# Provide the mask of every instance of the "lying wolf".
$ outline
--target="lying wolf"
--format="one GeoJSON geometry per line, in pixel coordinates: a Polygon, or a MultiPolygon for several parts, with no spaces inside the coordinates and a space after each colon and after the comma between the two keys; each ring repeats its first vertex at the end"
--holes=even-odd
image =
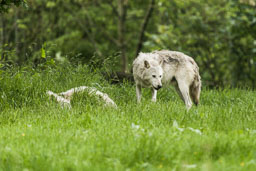
{"type": "Polygon", "coordinates": [[[104,102],[105,102],[105,106],[109,106],[112,107],[117,108],[117,106],[115,102],[106,94],[101,92],[95,88],[94,87],[80,86],[81,87],[76,87],[66,91],[67,92],[62,92],[57,94],[51,91],[47,91],[47,94],[56,98],[56,100],[63,106],[67,106],[70,110],[71,106],[71,102],[72,96],[76,93],[78,93],[83,92],[87,90],[88,91],[88,95],[92,95],[101,97],[104,102]]]}
{"type": "Polygon", "coordinates": [[[198,66],[192,58],[180,52],[165,50],[155,51],[151,53],[140,53],[133,63],[133,74],[136,85],[136,89],[137,101],[140,102],[141,98],[141,88],[151,88],[152,92],[152,101],[156,102],[157,92],[162,86],[162,82],[164,84],[173,84],[176,90],[186,105],[187,109],[191,109],[192,103],[190,97],[191,97],[194,103],[198,106],[200,95],[201,87],[201,83],[198,66]]]}

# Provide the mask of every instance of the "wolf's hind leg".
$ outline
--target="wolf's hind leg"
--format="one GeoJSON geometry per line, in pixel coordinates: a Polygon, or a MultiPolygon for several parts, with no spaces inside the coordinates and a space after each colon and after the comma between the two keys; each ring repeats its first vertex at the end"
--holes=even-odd
{"type": "Polygon", "coordinates": [[[137,102],[140,103],[141,99],[141,86],[137,84],[136,85],[136,90],[137,102]]]}
{"type": "Polygon", "coordinates": [[[199,101],[201,89],[201,82],[199,81],[196,82],[195,80],[190,87],[190,95],[192,99],[192,100],[196,106],[199,104],[199,101]]]}
{"type": "Polygon", "coordinates": [[[151,88],[152,96],[152,102],[156,102],[157,96],[157,90],[156,90],[153,88],[151,88]]]}
{"type": "Polygon", "coordinates": [[[181,80],[177,80],[178,82],[178,86],[181,94],[183,98],[183,100],[185,104],[187,109],[189,110],[191,108],[192,104],[192,102],[190,98],[189,89],[189,85],[185,82],[181,80]]]}

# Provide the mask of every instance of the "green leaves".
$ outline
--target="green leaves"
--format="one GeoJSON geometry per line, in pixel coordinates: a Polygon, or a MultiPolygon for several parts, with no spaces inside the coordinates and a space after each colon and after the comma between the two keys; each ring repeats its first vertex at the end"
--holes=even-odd
{"type": "MultiPolygon", "coordinates": [[[[155,5],[154,11],[147,28],[145,34],[142,51],[146,52],[158,49],[168,49],[177,51],[181,51],[193,57],[199,65],[202,77],[206,84],[212,86],[236,85],[241,84],[245,85],[256,86],[256,48],[255,44],[256,36],[256,14],[255,5],[241,1],[219,0],[189,0],[185,1],[175,0],[159,0],[155,5]]],[[[24,11],[23,8],[9,10],[9,13],[4,15],[5,28],[0,28],[0,32],[4,32],[4,43],[8,43],[9,47],[2,47],[6,51],[16,51],[20,54],[11,55],[5,54],[5,58],[13,62],[25,63],[27,60],[31,62],[45,61],[44,59],[48,57],[54,57],[60,52],[61,56],[57,55],[58,61],[62,61],[62,56],[68,60],[84,63],[90,62],[93,63],[102,63],[104,59],[108,58],[115,63],[110,70],[117,70],[121,56],[120,39],[118,35],[118,21],[119,21],[117,1],[109,1],[99,0],[95,1],[87,0],[35,0],[29,1],[30,11],[24,11]],[[52,47],[41,46],[42,42],[45,42],[52,47]],[[92,57],[100,53],[101,51],[102,57],[92,57]]],[[[128,59],[128,64],[130,67],[134,58],[141,25],[147,9],[149,0],[140,0],[136,1],[124,1],[127,3],[127,14],[124,26],[124,37],[125,52],[128,59]]],[[[28,3],[24,0],[0,0],[0,12],[2,8],[10,9],[11,5],[16,5],[21,6],[28,3]]]]}
{"type": "Polygon", "coordinates": [[[41,51],[41,56],[42,58],[46,58],[46,53],[44,47],[46,46],[42,46],[41,51]]]}
{"type": "Polygon", "coordinates": [[[17,7],[21,5],[26,8],[28,7],[27,2],[26,0],[2,0],[0,3],[0,13],[4,13],[9,11],[7,10],[13,5],[17,6],[17,7]]]}
{"type": "Polygon", "coordinates": [[[56,3],[52,1],[48,1],[46,5],[47,8],[52,8],[56,6],[56,3]]]}
{"type": "Polygon", "coordinates": [[[252,6],[244,5],[239,2],[223,0],[196,0],[180,1],[176,0],[168,2],[163,0],[161,0],[155,19],[156,26],[155,32],[147,33],[148,39],[145,44],[144,43],[146,51],[165,48],[173,50],[181,51],[193,57],[199,65],[202,76],[202,78],[208,86],[218,86],[231,85],[235,86],[240,82],[245,85],[255,85],[256,78],[252,76],[256,74],[254,67],[256,65],[255,60],[255,46],[253,42],[256,38],[255,32],[256,30],[256,24],[253,25],[255,16],[255,8],[252,6]]]}

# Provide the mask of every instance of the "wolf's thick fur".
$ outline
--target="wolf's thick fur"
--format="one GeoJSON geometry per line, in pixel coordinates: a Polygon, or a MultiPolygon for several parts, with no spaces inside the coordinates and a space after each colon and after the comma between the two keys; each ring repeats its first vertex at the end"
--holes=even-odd
{"type": "Polygon", "coordinates": [[[140,53],[133,63],[133,73],[136,84],[136,89],[137,99],[139,103],[141,99],[141,88],[151,88],[152,92],[152,101],[156,101],[157,91],[159,89],[162,87],[162,83],[165,84],[173,84],[181,98],[184,102],[188,110],[192,106],[191,97],[193,102],[198,106],[200,96],[201,86],[201,81],[199,73],[199,68],[193,59],[183,53],[174,51],[164,50],[159,51],[155,51],[151,53],[140,53]]]}
{"type": "Polygon", "coordinates": [[[55,93],[51,91],[47,91],[47,94],[50,96],[54,96],[59,103],[63,106],[68,106],[66,107],[71,108],[71,104],[70,101],[72,97],[75,93],[78,93],[83,92],[87,90],[89,94],[89,95],[93,95],[101,97],[105,102],[106,107],[107,106],[110,106],[116,108],[117,108],[117,106],[115,102],[105,93],[103,93],[95,88],[94,87],[80,86],[81,87],[76,87],[66,91],[67,92],[62,92],[58,94],[55,93]]]}

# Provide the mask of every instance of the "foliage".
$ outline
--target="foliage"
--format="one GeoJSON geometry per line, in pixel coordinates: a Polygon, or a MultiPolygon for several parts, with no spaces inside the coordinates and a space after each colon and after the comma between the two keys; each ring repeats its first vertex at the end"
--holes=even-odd
{"type": "Polygon", "coordinates": [[[2,0],[0,3],[0,13],[7,12],[9,8],[13,5],[18,6],[22,5],[26,7],[27,7],[27,5],[26,0],[2,0]]]}
{"type": "Polygon", "coordinates": [[[3,74],[0,89],[0,155],[0,170],[129,170],[140,170],[147,169],[156,170],[160,169],[167,170],[186,170],[192,167],[196,170],[255,170],[255,148],[256,144],[255,125],[256,99],[254,91],[235,89],[213,90],[203,89],[201,99],[201,104],[187,112],[183,103],[172,88],[160,89],[159,94],[159,100],[155,103],[150,102],[150,91],[143,91],[146,96],[140,105],[136,103],[135,87],[127,82],[120,85],[111,85],[103,79],[98,71],[93,72],[88,65],[70,66],[71,65],[52,66],[46,65],[47,69],[31,68],[30,66],[18,68],[14,67],[5,70],[3,74]],[[73,87],[82,85],[93,86],[109,95],[118,104],[118,109],[105,108],[87,97],[83,102],[76,99],[71,110],[60,107],[58,103],[48,97],[45,91],[50,90],[57,92],[61,92],[73,87]]]}
{"type": "MultiPolygon", "coordinates": [[[[2,36],[2,47],[0,50],[2,59],[9,62],[22,64],[29,61],[37,64],[41,62],[44,48],[47,56],[55,60],[58,57],[64,58],[72,62],[91,63],[92,60],[103,61],[110,56],[120,57],[111,59],[116,65],[111,68],[111,70],[119,70],[122,63],[123,57],[127,57],[130,69],[133,60],[136,55],[136,49],[139,39],[141,25],[145,16],[150,0],[140,0],[136,1],[118,0],[114,1],[104,0],[86,1],[76,0],[66,0],[65,3],[60,0],[53,1],[49,0],[28,0],[29,10],[25,10],[21,8],[17,10],[10,9],[8,14],[4,15],[4,26],[1,30],[4,36],[2,36]],[[125,4],[126,13],[123,23],[124,30],[123,37],[119,36],[120,14],[119,1],[125,4]]],[[[204,84],[212,87],[217,86],[228,86],[256,87],[256,50],[255,46],[256,34],[256,20],[255,3],[244,0],[189,0],[185,1],[175,0],[158,0],[155,5],[154,11],[149,21],[143,45],[143,51],[151,51],[157,49],[167,49],[181,51],[193,57],[199,65],[204,84]]]]}
{"type": "Polygon", "coordinates": [[[234,86],[247,84],[249,86],[255,86],[255,80],[250,74],[255,74],[256,58],[254,41],[256,28],[254,22],[256,21],[255,14],[255,7],[235,1],[224,1],[220,0],[204,1],[194,0],[192,1],[161,1],[158,13],[163,18],[158,23],[156,34],[148,34],[150,40],[146,42],[147,49],[157,49],[161,48],[174,49],[181,51],[195,58],[195,59],[199,64],[202,76],[206,84],[223,86],[226,85],[234,86]],[[168,23],[165,21],[171,18],[168,23]]]}

